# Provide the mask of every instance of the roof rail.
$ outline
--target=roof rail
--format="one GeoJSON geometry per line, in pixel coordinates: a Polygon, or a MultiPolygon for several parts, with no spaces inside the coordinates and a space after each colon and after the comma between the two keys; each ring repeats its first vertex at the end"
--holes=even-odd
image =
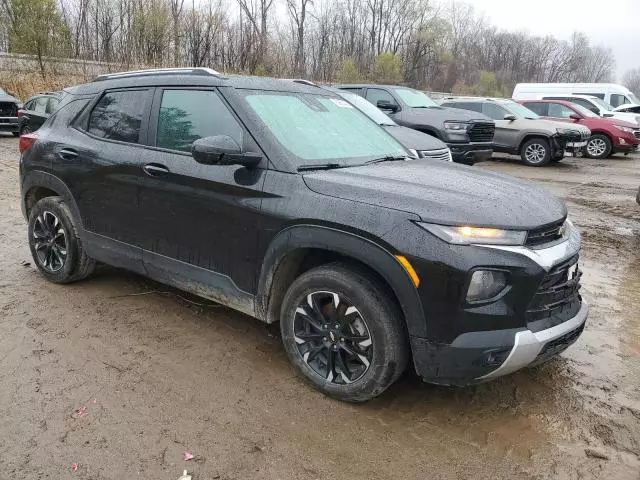
{"type": "Polygon", "coordinates": [[[312,81],[305,79],[287,79],[285,80],[289,80],[295,83],[311,86],[318,86],[317,84],[312,81]]]}
{"type": "Polygon", "coordinates": [[[128,71],[98,75],[93,81],[100,81],[104,80],[142,76],[164,75],[175,74],[198,75],[207,75],[222,78],[224,77],[218,72],[212,69],[203,67],[188,67],[184,68],[163,68],[128,71]]]}

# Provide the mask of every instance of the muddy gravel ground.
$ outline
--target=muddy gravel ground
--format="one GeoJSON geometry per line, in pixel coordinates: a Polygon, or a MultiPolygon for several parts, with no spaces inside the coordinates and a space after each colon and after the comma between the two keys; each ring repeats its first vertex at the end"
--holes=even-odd
{"type": "Polygon", "coordinates": [[[504,158],[477,166],[532,179],[566,201],[573,219],[583,233],[584,295],[592,307],[586,331],[574,346],[550,363],[471,388],[446,388],[423,384],[411,371],[379,399],[361,406],[332,401],[307,386],[291,373],[276,330],[244,315],[176,291],[124,271],[102,266],[88,281],[66,286],[50,285],[35,271],[26,242],[26,227],[19,208],[17,140],[9,136],[1,136],[0,149],[0,479],[177,479],[185,468],[197,479],[424,479],[492,478],[640,479],[640,208],[633,200],[640,181],[640,156],[618,157],[604,161],[571,158],[544,168],[530,168],[504,158]],[[196,457],[185,463],[184,450],[196,457]]]}

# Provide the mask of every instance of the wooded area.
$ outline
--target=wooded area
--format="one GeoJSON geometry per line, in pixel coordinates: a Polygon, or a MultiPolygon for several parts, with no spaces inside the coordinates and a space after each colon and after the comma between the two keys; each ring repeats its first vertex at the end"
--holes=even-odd
{"type": "Polygon", "coordinates": [[[591,45],[585,33],[575,32],[569,41],[499,30],[466,3],[423,0],[201,0],[94,0],[0,0],[0,51],[38,55],[44,76],[44,57],[53,56],[114,62],[126,66],[207,66],[221,71],[348,82],[364,80],[406,84],[427,90],[488,95],[506,94],[519,81],[552,82],[598,82],[612,80],[616,60],[609,48],[591,45]]]}

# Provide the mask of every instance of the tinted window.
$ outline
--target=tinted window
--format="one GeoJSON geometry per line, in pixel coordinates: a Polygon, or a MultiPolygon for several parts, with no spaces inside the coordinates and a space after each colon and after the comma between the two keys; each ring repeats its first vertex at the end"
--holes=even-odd
{"type": "Polygon", "coordinates": [[[377,106],[378,101],[384,101],[394,105],[398,104],[397,103],[391,94],[383,90],[379,89],[373,89],[369,88],[371,89],[367,89],[366,95],[366,99],[373,104],[377,106]]]}
{"type": "Polygon", "coordinates": [[[350,92],[361,96],[365,96],[363,94],[363,89],[361,88],[341,88],[341,90],[346,90],[344,91],[350,92]]]}
{"type": "Polygon", "coordinates": [[[90,115],[87,129],[89,133],[102,138],[131,143],[139,143],[140,131],[143,114],[146,109],[148,90],[129,90],[127,91],[108,92],[97,103],[90,115]]]}
{"type": "Polygon", "coordinates": [[[575,112],[569,108],[561,104],[552,103],[548,105],[548,116],[552,117],[561,118],[570,118],[571,115],[575,114],[575,112]]]}
{"type": "Polygon", "coordinates": [[[189,152],[194,141],[200,138],[219,135],[227,135],[233,138],[238,144],[242,146],[242,128],[218,96],[214,91],[182,90],[164,90],[158,120],[157,139],[156,143],[158,147],[189,152]]]}
{"type": "Polygon", "coordinates": [[[603,93],[587,93],[577,92],[573,92],[574,95],[585,95],[594,96],[604,100],[605,96],[605,94],[603,93]]]}
{"type": "Polygon", "coordinates": [[[576,104],[588,109],[592,111],[597,111],[598,114],[600,110],[596,107],[589,101],[585,99],[579,98],[574,98],[570,99],[570,101],[576,104]]]}
{"type": "Polygon", "coordinates": [[[504,120],[505,115],[509,114],[509,112],[500,106],[496,105],[496,103],[488,102],[483,104],[483,113],[493,120],[504,120]]]}
{"type": "Polygon", "coordinates": [[[547,116],[548,108],[546,103],[532,102],[527,102],[523,104],[523,105],[532,111],[541,116],[547,116]]]}
{"type": "Polygon", "coordinates": [[[610,104],[615,107],[625,104],[632,103],[632,102],[623,95],[619,94],[611,94],[611,99],[610,104]]]}

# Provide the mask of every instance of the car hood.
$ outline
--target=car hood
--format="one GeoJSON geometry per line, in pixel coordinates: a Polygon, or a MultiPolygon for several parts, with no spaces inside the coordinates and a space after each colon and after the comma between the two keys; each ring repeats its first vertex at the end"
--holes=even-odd
{"type": "Polygon", "coordinates": [[[419,123],[431,124],[431,122],[456,121],[465,121],[478,120],[492,122],[490,118],[480,113],[455,108],[436,106],[427,108],[406,108],[401,112],[410,120],[419,123]]]}
{"type": "Polygon", "coordinates": [[[640,105],[638,104],[631,103],[627,104],[623,104],[613,109],[614,112],[620,112],[628,108],[635,108],[640,107],[640,105]]]}
{"type": "Polygon", "coordinates": [[[320,194],[403,211],[417,215],[424,221],[442,224],[460,224],[515,229],[531,229],[559,221],[566,217],[566,207],[548,192],[531,183],[508,176],[448,162],[411,162],[396,161],[363,166],[308,173],[303,178],[310,189],[320,194]]]}
{"type": "Polygon", "coordinates": [[[19,100],[12,96],[7,94],[0,94],[0,102],[10,102],[18,104],[22,103],[19,100]]]}
{"type": "Polygon", "coordinates": [[[570,129],[585,133],[590,134],[589,128],[583,125],[575,123],[573,120],[569,119],[567,121],[560,119],[553,119],[550,117],[546,117],[543,119],[536,119],[531,121],[540,122],[540,125],[544,125],[550,130],[554,130],[558,128],[565,129],[570,129]]]}
{"type": "Polygon", "coordinates": [[[417,151],[445,149],[447,145],[438,139],[432,136],[419,131],[398,125],[384,125],[383,128],[405,147],[409,149],[413,149],[417,151]]]}

